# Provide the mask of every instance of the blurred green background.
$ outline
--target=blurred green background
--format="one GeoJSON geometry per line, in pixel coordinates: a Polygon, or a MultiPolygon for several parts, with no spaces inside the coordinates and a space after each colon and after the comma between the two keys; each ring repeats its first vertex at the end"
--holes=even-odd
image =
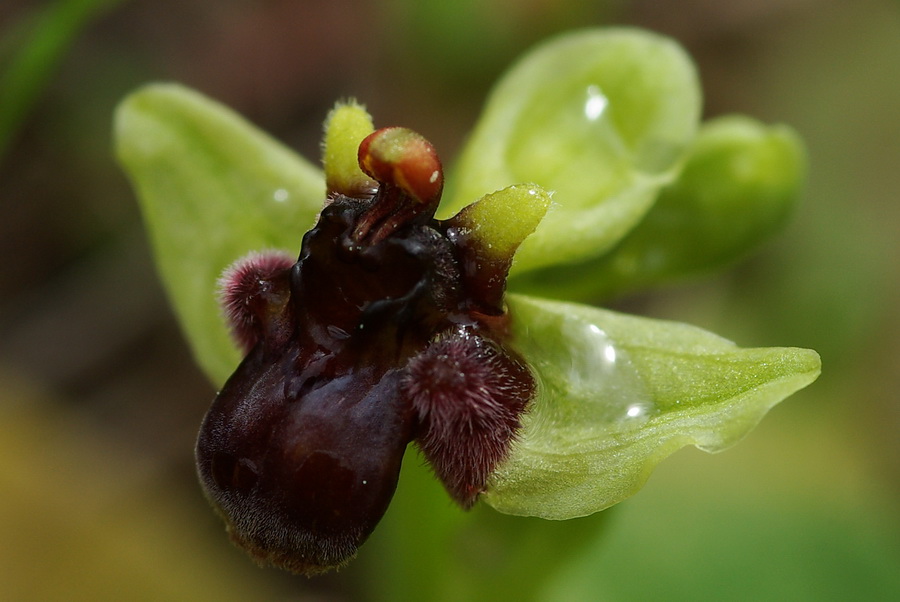
{"type": "Polygon", "coordinates": [[[331,2],[276,0],[72,0],[57,2],[5,0],[0,12],[0,600],[454,600],[475,599],[600,600],[900,600],[900,203],[900,3],[890,0],[731,0],[634,1],[534,0],[331,2]],[[490,84],[512,59],[539,39],[566,29],[605,24],[635,25],[671,35],[685,45],[700,66],[707,116],[736,112],[795,127],[809,146],[810,185],[787,230],[726,274],[616,301],[618,310],[691,322],[749,346],[788,345],[815,348],[823,357],[823,374],[815,384],[781,404],[740,446],[714,457],[690,448],[665,461],[640,494],[601,515],[560,523],[502,516],[487,508],[459,512],[411,453],[390,512],[350,568],[312,581],[257,567],[230,544],[196,484],[191,456],[196,429],[215,392],[192,362],[155,275],[134,197],[110,156],[112,109],[125,94],[146,81],[179,80],[229,105],[309,157],[317,157],[322,120],[336,98],[353,96],[365,102],[379,125],[401,124],[425,133],[449,159],[473,124],[490,84]]]}

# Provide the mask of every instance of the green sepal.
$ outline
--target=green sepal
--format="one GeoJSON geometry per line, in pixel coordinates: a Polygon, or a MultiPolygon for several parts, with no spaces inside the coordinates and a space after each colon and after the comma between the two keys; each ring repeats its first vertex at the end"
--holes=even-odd
{"type": "Polygon", "coordinates": [[[257,129],[229,109],[195,92],[173,84],[156,84],[142,88],[125,99],[116,110],[115,141],[117,156],[136,190],[163,282],[198,362],[214,383],[220,384],[231,374],[240,359],[220,310],[215,293],[217,280],[227,266],[248,252],[272,248],[298,252],[303,233],[312,227],[325,198],[325,184],[321,171],[257,129]]]}
{"type": "Polygon", "coordinates": [[[660,188],[674,178],[697,129],[701,101],[698,80],[691,60],[675,42],[660,36],[632,29],[603,29],[570,33],[542,44],[517,63],[496,86],[449,182],[442,213],[447,216],[487,193],[521,182],[533,182],[554,193],[554,207],[518,251],[513,273],[597,256],[620,240],[651,207],[660,188]]]}
{"type": "Polygon", "coordinates": [[[726,115],[703,124],[678,180],[662,190],[657,202],[638,225],[606,255],[586,261],[523,274],[512,284],[516,289],[537,295],[572,300],[597,300],[707,272],[737,259],[780,229],[800,196],[806,172],[806,157],[802,142],[793,131],[785,126],[767,126],[747,117],[726,115]]]}
{"type": "Polygon", "coordinates": [[[523,418],[523,428],[508,460],[494,473],[484,500],[500,512],[554,519],[568,519],[600,511],[627,498],[639,490],[657,464],[678,449],[690,444],[713,453],[734,444],[755,426],[773,405],[814,381],[822,368],[818,354],[811,350],[792,348],[742,349],[719,336],[685,324],[623,315],[592,307],[512,295],[507,298],[514,326],[510,346],[524,357],[535,374],[540,389],[523,418]]]}

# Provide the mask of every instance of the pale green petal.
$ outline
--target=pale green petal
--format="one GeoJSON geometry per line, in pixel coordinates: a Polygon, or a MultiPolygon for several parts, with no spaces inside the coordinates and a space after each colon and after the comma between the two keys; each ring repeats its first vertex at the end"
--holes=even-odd
{"type": "Polygon", "coordinates": [[[526,184],[512,186],[485,196],[465,208],[453,218],[453,222],[468,230],[468,235],[479,242],[484,256],[501,260],[509,260],[523,241],[532,233],[544,217],[551,202],[550,195],[538,186],[526,184]]]}
{"type": "Polygon", "coordinates": [[[325,197],[324,178],[319,170],[255,128],[233,112],[195,92],[176,85],[149,85],[126,98],[117,110],[115,128],[116,152],[136,191],[165,286],[200,365],[215,383],[220,383],[234,370],[239,358],[217,304],[215,283],[224,268],[249,251],[276,248],[298,253],[303,234],[312,226],[325,197]]]}
{"type": "Polygon", "coordinates": [[[607,254],[583,262],[528,272],[511,282],[511,289],[531,294],[569,300],[595,300],[710,271],[742,256],[781,228],[801,194],[806,172],[806,158],[802,142],[791,129],[781,125],[769,126],[744,116],[725,116],[704,123],[689,153],[687,161],[677,180],[662,190],[656,203],[639,224],[607,254]]]}
{"type": "Polygon", "coordinates": [[[522,271],[541,266],[596,256],[620,239],[637,223],[652,204],[660,187],[672,179],[696,130],[700,112],[700,92],[696,74],[689,58],[675,42],[657,35],[630,29],[603,29],[571,33],[551,40],[527,55],[509,71],[492,92],[483,115],[464,150],[447,195],[443,213],[449,215],[485,194],[521,182],[533,182],[552,192],[555,205],[535,233],[521,246],[514,270],[522,271]]]}
{"type": "Polygon", "coordinates": [[[814,351],[794,348],[742,349],[720,337],[689,325],[623,315],[587,306],[510,296],[509,307],[514,320],[512,347],[522,354],[539,378],[539,393],[525,417],[522,434],[510,457],[493,476],[484,500],[501,512],[555,519],[573,518],[602,510],[636,493],[660,461],[681,447],[692,444],[707,451],[718,451],[740,440],[776,403],[815,380],[820,371],[820,359],[814,351]]]}
{"type": "Polygon", "coordinates": [[[350,196],[361,196],[378,185],[359,168],[358,149],[363,139],[374,131],[374,125],[371,117],[363,106],[352,100],[347,102],[339,102],[328,115],[325,122],[322,155],[327,188],[329,192],[336,192],[350,196]]]}

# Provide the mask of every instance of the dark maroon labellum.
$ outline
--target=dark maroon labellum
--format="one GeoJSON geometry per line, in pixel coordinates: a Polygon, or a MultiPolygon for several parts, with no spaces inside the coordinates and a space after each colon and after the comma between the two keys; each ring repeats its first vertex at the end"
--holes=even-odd
{"type": "Polygon", "coordinates": [[[232,538],[260,561],[309,575],[342,565],[352,558],[385,512],[396,487],[403,453],[414,439],[451,496],[465,508],[473,504],[499,462],[506,457],[535,384],[525,364],[504,346],[509,321],[501,302],[509,261],[485,261],[486,270],[473,270],[480,248],[453,220],[434,220],[444,176],[431,144],[409,130],[390,128],[372,133],[360,147],[360,167],[380,184],[373,195],[361,199],[332,194],[315,227],[305,235],[297,262],[276,253],[251,255],[223,276],[223,300],[235,337],[248,354],[214,401],[202,425],[196,451],[199,474],[207,495],[226,521],[232,538]]]}

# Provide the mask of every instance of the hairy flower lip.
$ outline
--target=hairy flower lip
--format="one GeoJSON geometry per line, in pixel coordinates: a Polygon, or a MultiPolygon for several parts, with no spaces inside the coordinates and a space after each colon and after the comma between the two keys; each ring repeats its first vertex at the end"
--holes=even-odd
{"type": "Polygon", "coordinates": [[[222,297],[236,337],[250,351],[214,401],[202,425],[196,448],[198,470],[206,494],[228,524],[232,539],[258,560],[310,575],[345,564],[375,528],[394,494],[405,448],[414,439],[451,496],[466,509],[482,494],[492,470],[506,457],[520,425],[519,417],[535,391],[529,368],[502,345],[509,332],[502,297],[514,245],[499,253],[461,230],[472,225],[468,217],[443,222],[433,219],[442,187],[441,165],[432,146],[418,134],[401,128],[387,128],[368,135],[359,146],[361,170],[381,183],[373,195],[355,198],[331,192],[315,226],[304,235],[299,259],[289,267],[283,255],[253,254],[225,272],[222,297]]]}
{"type": "MultiPolygon", "coordinates": [[[[217,397],[204,420],[196,447],[198,471],[207,497],[225,520],[232,539],[260,562],[274,564],[295,572],[314,574],[349,562],[385,511],[398,481],[401,457],[412,434],[412,415],[398,407],[396,412],[385,411],[384,401],[399,405],[396,397],[384,394],[399,378],[396,372],[372,386],[359,400],[340,404],[349,411],[336,413],[325,423],[321,413],[327,410],[328,386],[305,393],[303,404],[282,397],[285,386],[283,375],[296,361],[298,350],[293,344],[281,357],[272,358],[272,351],[260,345],[250,353],[217,397]],[[380,428],[374,433],[367,416],[377,417],[380,428]],[[254,473],[250,479],[240,473],[249,466],[254,473]],[[368,449],[358,449],[355,444],[368,440],[368,449]],[[388,424],[383,419],[392,415],[396,418],[388,424]]],[[[338,382],[331,382],[345,393],[350,392],[338,382]]]]}

